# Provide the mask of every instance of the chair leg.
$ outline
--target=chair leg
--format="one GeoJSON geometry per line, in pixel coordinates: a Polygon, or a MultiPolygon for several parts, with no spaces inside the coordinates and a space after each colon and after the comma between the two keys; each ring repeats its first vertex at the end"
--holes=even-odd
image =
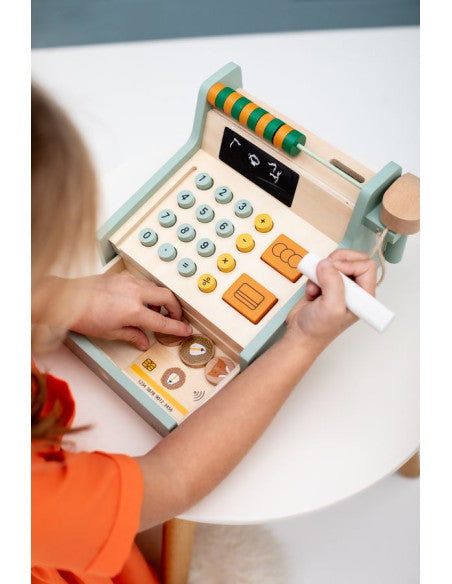
{"type": "Polygon", "coordinates": [[[420,476],[420,456],[418,451],[414,456],[407,461],[399,470],[402,475],[409,478],[416,478],[420,476]]]}
{"type": "Polygon", "coordinates": [[[161,568],[163,580],[163,584],[186,584],[189,574],[195,527],[196,523],[177,519],[173,519],[163,524],[162,541],[162,547],[161,568]]]}

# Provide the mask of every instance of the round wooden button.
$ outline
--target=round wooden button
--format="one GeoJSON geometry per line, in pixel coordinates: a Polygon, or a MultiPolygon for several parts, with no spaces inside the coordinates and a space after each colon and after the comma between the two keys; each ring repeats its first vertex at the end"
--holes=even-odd
{"type": "Polygon", "coordinates": [[[235,367],[235,363],[230,359],[226,357],[215,357],[207,363],[205,370],[205,374],[206,378],[211,384],[216,385],[226,377],[235,367]]]}
{"type": "Polygon", "coordinates": [[[208,337],[201,335],[193,335],[182,342],[179,347],[179,356],[182,362],[189,367],[198,368],[204,367],[213,357],[215,352],[215,345],[208,337]]]}
{"type": "Polygon", "coordinates": [[[157,341],[161,344],[165,346],[175,346],[179,345],[182,341],[186,339],[188,337],[182,337],[165,333],[158,332],[154,332],[155,337],[157,341]]]}

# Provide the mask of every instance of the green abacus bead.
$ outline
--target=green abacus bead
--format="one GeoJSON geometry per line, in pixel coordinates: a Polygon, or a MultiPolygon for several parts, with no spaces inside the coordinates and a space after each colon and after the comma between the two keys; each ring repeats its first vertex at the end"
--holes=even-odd
{"type": "Polygon", "coordinates": [[[264,138],[270,142],[272,142],[274,136],[276,132],[284,123],[283,121],[277,118],[272,119],[267,125],[264,130],[264,135],[263,133],[264,138]]]}
{"type": "Polygon", "coordinates": [[[306,136],[300,132],[296,130],[292,130],[285,138],[282,145],[282,149],[290,155],[295,156],[300,152],[297,146],[298,144],[305,145],[306,141],[306,136]]]}
{"type": "Polygon", "coordinates": [[[254,131],[259,120],[264,114],[268,113],[267,111],[262,108],[259,107],[254,110],[253,110],[249,116],[247,121],[247,125],[250,130],[254,131]]]}
{"type": "Polygon", "coordinates": [[[223,110],[223,107],[225,102],[227,98],[230,94],[235,92],[235,90],[229,87],[226,87],[220,91],[217,96],[215,102],[215,106],[219,109],[223,110]]]}
{"type": "Polygon", "coordinates": [[[231,117],[232,117],[238,120],[243,107],[249,103],[251,103],[251,100],[243,96],[237,100],[233,106],[231,110],[231,117]]]}

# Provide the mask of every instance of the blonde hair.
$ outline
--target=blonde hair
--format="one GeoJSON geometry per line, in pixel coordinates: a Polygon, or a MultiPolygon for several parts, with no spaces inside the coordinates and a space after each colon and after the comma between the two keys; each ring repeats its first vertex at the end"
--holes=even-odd
{"type": "Polygon", "coordinates": [[[74,305],[68,302],[68,287],[64,279],[52,279],[51,295],[43,285],[51,274],[66,277],[79,274],[83,266],[92,261],[95,248],[95,234],[97,207],[97,186],[94,169],[88,152],[78,131],[61,107],[36,85],[32,83],[31,94],[31,283],[32,299],[40,301],[39,322],[34,323],[32,333],[32,350],[38,351],[49,338],[48,331],[52,329],[54,339],[60,340],[75,313],[74,305]]]}

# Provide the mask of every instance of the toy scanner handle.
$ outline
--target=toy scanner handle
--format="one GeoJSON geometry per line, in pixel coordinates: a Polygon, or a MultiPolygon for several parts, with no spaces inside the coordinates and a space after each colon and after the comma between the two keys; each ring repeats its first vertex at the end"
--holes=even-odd
{"type": "MultiPolygon", "coordinates": [[[[369,324],[379,332],[383,332],[392,321],[395,314],[386,307],[374,297],[349,278],[342,274],[340,274],[344,282],[346,306],[355,315],[369,324]]],[[[317,276],[317,265],[322,259],[311,252],[304,256],[298,265],[298,270],[319,286],[317,276]]]]}

